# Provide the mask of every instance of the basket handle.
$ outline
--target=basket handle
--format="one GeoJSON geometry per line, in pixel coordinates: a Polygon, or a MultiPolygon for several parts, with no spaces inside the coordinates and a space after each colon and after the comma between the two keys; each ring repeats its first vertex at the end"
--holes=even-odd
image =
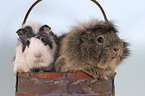
{"type": "MultiPolygon", "coordinates": [[[[31,11],[34,7],[36,5],[41,1],[43,0],[37,0],[29,9],[26,14],[24,19],[22,25],[24,25],[31,11]]],[[[93,2],[99,7],[103,15],[106,22],[108,22],[107,16],[106,16],[105,12],[100,4],[95,0],[90,0],[93,2]]]]}
{"type": "Polygon", "coordinates": [[[33,9],[36,4],[37,4],[41,1],[43,0],[37,0],[29,9],[26,14],[24,19],[22,25],[24,25],[32,9],[33,9]]]}

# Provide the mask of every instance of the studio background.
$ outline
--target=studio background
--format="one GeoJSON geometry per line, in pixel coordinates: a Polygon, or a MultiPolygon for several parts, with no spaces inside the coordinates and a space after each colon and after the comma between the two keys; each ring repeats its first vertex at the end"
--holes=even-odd
{"type": "MultiPolygon", "coordinates": [[[[145,39],[145,0],[97,0],[103,7],[107,15],[108,19],[113,21],[118,27],[119,33],[119,37],[130,43],[129,47],[131,51],[131,55],[116,69],[117,74],[115,78],[115,82],[116,96],[145,96],[145,39]]],[[[15,77],[12,65],[12,61],[15,55],[15,49],[17,45],[17,41],[18,37],[16,32],[21,26],[25,15],[30,6],[36,1],[34,0],[0,0],[0,57],[0,96],[15,96],[15,77]]],[[[28,21],[32,20],[41,22],[48,25],[52,27],[53,32],[59,36],[64,33],[66,33],[70,30],[71,26],[76,25],[78,21],[83,22],[84,20],[88,20],[92,18],[97,18],[100,20],[104,20],[103,16],[99,8],[93,3],[89,0],[43,0],[36,6],[34,8],[30,14],[28,21]]]]}

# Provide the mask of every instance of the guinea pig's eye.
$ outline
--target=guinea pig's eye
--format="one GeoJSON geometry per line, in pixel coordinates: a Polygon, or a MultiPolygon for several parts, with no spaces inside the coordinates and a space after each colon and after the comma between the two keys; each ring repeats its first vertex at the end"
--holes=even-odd
{"type": "Polygon", "coordinates": [[[45,39],[45,38],[41,38],[41,40],[44,44],[46,40],[45,39]]]}
{"type": "Polygon", "coordinates": [[[27,47],[28,46],[30,45],[30,41],[28,39],[26,42],[27,47]]]}
{"type": "Polygon", "coordinates": [[[103,43],[104,41],[103,37],[98,37],[97,40],[98,43],[103,43]]]}

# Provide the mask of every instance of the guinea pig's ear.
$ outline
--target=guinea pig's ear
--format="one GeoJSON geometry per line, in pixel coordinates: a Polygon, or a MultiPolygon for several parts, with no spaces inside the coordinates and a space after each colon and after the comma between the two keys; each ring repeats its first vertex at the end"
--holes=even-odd
{"type": "Polygon", "coordinates": [[[19,35],[17,36],[21,36],[25,34],[26,34],[26,32],[32,33],[33,31],[31,27],[29,26],[24,27],[26,28],[19,29],[16,33],[19,35]]]}
{"type": "Polygon", "coordinates": [[[85,42],[87,40],[91,39],[90,36],[92,32],[93,31],[85,31],[87,32],[83,32],[80,37],[81,42],[85,42]]]}
{"type": "Polygon", "coordinates": [[[28,26],[27,26],[23,29],[28,32],[33,32],[33,31],[32,27],[28,26]]]}
{"type": "Polygon", "coordinates": [[[49,34],[49,33],[51,29],[52,28],[47,25],[43,25],[39,30],[40,33],[43,32],[47,34],[49,34]]]}
{"type": "Polygon", "coordinates": [[[19,29],[16,33],[19,35],[17,36],[21,36],[25,34],[26,32],[27,31],[23,29],[19,29]]]}

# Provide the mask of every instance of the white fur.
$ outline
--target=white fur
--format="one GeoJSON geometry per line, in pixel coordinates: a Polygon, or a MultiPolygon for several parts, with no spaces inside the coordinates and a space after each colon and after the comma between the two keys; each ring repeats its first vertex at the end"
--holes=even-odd
{"type": "MultiPolygon", "coordinates": [[[[34,37],[33,36],[30,40],[30,44],[28,48],[27,46],[25,50],[22,54],[22,44],[19,40],[19,44],[16,48],[16,57],[14,61],[13,62],[13,67],[14,67],[13,69],[15,74],[20,70],[24,71],[25,72],[31,71],[29,70],[32,68],[41,67],[45,67],[50,65],[54,60],[54,56],[56,48],[56,45],[54,41],[53,42],[53,49],[50,49],[50,47],[48,45],[46,46],[38,39],[34,37]],[[41,54],[41,57],[39,58],[37,58],[34,56],[38,54],[41,54]]],[[[42,24],[38,22],[29,22],[25,24],[21,27],[23,28],[27,26],[31,26],[35,34],[37,34],[38,33],[40,28],[43,24],[42,24]]]]}
{"type": "Polygon", "coordinates": [[[49,66],[54,60],[54,58],[53,54],[54,54],[53,50],[50,49],[49,46],[45,46],[40,40],[34,37],[32,38],[31,38],[30,42],[31,42],[29,46],[29,50],[27,50],[25,51],[26,59],[27,62],[30,67],[30,68],[43,67],[49,66]],[[41,57],[39,58],[37,58],[34,56],[39,54],[41,54],[41,57]]]}
{"type": "Polygon", "coordinates": [[[50,47],[48,45],[46,46],[38,39],[34,37],[33,36],[30,40],[30,44],[28,48],[27,46],[25,50],[22,54],[22,44],[20,43],[16,48],[16,57],[13,63],[14,67],[14,71],[15,75],[18,71],[19,70],[23,70],[25,72],[31,71],[29,70],[32,68],[45,67],[50,65],[54,60],[54,56],[56,48],[56,44],[54,42],[53,45],[53,49],[50,49],[50,47]],[[39,58],[37,58],[34,56],[39,54],[41,54],[41,57],[39,58]]]}
{"type": "MultiPolygon", "coordinates": [[[[25,55],[26,54],[22,53],[22,43],[18,43],[20,44],[16,47],[16,56],[14,61],[13,62],[13,68],[14,66],[13,70],[15,74],[20,70],[23,70],[25,72],[31,71],[30,70],[29,66],[26,61],[25,55]]],[[[29,49],[27,48],[27,46],[25,50],[29,49]]]]}

